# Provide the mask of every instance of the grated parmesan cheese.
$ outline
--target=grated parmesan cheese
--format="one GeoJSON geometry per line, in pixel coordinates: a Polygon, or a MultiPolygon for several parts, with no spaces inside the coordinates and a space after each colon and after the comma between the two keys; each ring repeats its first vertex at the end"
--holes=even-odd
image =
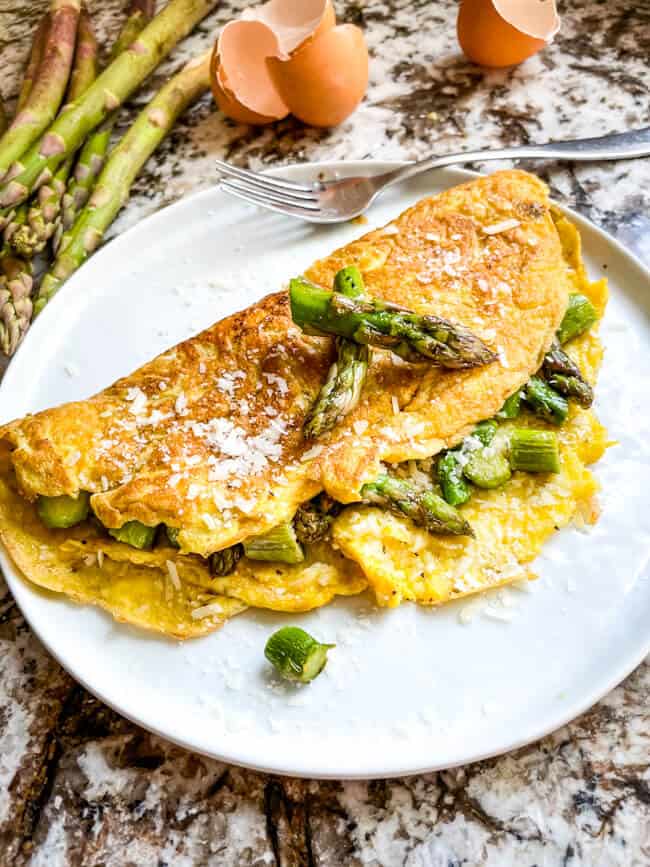
{"type": "Polygon", "coordinates": [[[194,620],[197,620],[221,614],[223,610],[221,604],[216,602],[214,603],[210,603],[192,610],[191,615],[194,620]]]}
{"type": "Polygon", "coordinates": [[[166,567],[168,572],[169,578],[173,585],[176,590],[180,590],[181,586],[180,579],[178,574],[178,570],[176,564],[171,560],[166,560],[166,567]]]}
{"type": "Polygon", "coordinates": [[[517,227],[520,225],[520,221],[516,219],[512,218],[484,227],[483,230],[484,234],[493,235],[504,232],[517,227]]]}

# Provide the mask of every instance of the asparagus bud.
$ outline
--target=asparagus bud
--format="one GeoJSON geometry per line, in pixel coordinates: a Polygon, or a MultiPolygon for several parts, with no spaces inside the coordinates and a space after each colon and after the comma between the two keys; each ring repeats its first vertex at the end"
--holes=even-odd
{"type": "Polygon", "coordinates": [[[432,491],[423,491],[404,480],[383,473],[374,482],[363,485],[360,497],[369,502],[389,509],[397,514],[408,517],[416,524],[435,534],[474,535],[470,526],[456,509],[432,491]]]}
{"type": "Polygon", "coordinates": [[[390,350],[409,361],[421,362],[426,359],[435,364],[451,368],[464,368],[480,366],[496,360],[496,355],[478,338],[459,325],[431,315],[418,315],[406,309],[375,299],[349,298],[338,292],[331,293],[299,277],[290,281],[290,299],[293,320],[301,327],[346,338],[362,345],[371,345],[390,350]]]}
{"type": "Polygon", "coordinates": [[[242,544],[237,544],[213,553],[209,559],[209,566],[211,574],[217,577],[224,577],[232,573],[235,569],[244,552],[242,544]]]}
{"type": "Polygon", "coordinates": [[[558,341],[556,340],[544,359],[542,370],[549,385],[557,391],[566,396],[575,398],[583,408],[588,408],[592,405],[594,397],[593,389],[584,378],[579,368],[562,349],[558,341]]]}
{"type": "Polygon", "coordinates": [[[32,267],[30,262],[15,256],[6,250],[0,257],[0,347],[5,355],[12,356],[29,326],[32,314],[32,306],[31,295],[33,282],[32,273],[32,267]]]}
{"type": "Polygon", "coordinates": [[[565,421],[568,413],[568,403],[565,397],[556,392],[551,386],[538,377],[531,377],[523,390],[523,397],[534,412],[553,424],[560,425],[565,421]]]}

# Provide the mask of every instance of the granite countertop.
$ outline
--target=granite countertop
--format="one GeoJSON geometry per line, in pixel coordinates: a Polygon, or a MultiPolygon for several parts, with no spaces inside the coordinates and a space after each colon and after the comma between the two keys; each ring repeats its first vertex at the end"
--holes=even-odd
{"type": "MultiPolygon", "coordinates": [[[[511,754],[465,767],[401,780],[345,783],[273,778],[206,759],[175,747],[127,722],[78,686],[38,644],[3,583],[0,589],[0,865],[187,865],[276,864],[284,867],[346,865],[433,867],[488,865],[527,867],[650,864],[650,668],[646,663],[583,717],[536,743],[511,754]]],[[[649,124],[650,5],[627,0],[582,0],[562,4],[563,28],[551,47],[516,69],[486,72],[471,65],[458,53],[455,36],[456,3],[451,0],[361,0],[335,3],[340,17],[363,25],[373,54],[368,99],[352,118],[334,131],[307,130],[292,119],[258,130],[226,123],[206,98],[184,118],[138,179],[133,197],[112,228],[115,233],[180,196],[215,182],[214,156],[257,167],[278,162],[348,158],[416,158],[430,152],[600,134],[649,124]]],[[[549,182],[554,196],[608,229],[650,264],[650,160],[604,165],[539,164],[530,166],[549,182]]],[[[0,0],[1,88],[6,99],[15,96],[32,26],[46,3],[42,0],[0,0]]],[[[245,4],[225,2],[153,77],[151,88],[212,37],[216,29],[245,4]]],[[[122,0],[94,0],[90,5],[102,37],[115,33],[122,0]]],[[[130,107],[135,110],[151,91],[143,88],[130,107]]]]}

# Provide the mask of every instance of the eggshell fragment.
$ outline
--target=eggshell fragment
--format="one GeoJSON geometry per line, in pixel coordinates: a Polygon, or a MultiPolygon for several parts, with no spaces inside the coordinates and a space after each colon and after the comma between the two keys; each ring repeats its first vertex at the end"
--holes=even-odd
{"type": "Polygon", "coordinates": [[[238,20],[228,23],[222,30],[214,50],[212,60],[211,80],[214,97],[220,109],[229,117],[243,123],[262,124],[283,118],[289,113],[289,109],[278,92],[269,74],[266,59],[279,53],[278,41],[274,33],[263,22],[250,20],[238,20]]]}
{"type": "Polygon", "coordinates": [[[559,30],[560,22],[556,9],[555,0],[462,0],[457,21],[457,30],[460,46],[469,59],[481,65],[493,67],[502,67],[518,64],[544,47],[559,30]]]}
{"type": "Polygon", "coordinates": [[[292,52],[304,43],[308,39],[316,37],[335,26],[335,13],[330,0],[270,0],[266,3],[245,9],[241,16],[241,20],[258,21],[264,23],[276,36],[278,43],[278,58],[287,60],[292,52]]]}
{"type": "Polygon", "coordinates": [[[338,125],[354,110],[365,94],[368,81],[368,53],[362,31],[354,25],[344,24],[333,28],[306,43],[286,61],[268,57],[267,64],[272,79],[283,101],[287,104],[294,115],[307,124],[324,127],[338,125]]]}

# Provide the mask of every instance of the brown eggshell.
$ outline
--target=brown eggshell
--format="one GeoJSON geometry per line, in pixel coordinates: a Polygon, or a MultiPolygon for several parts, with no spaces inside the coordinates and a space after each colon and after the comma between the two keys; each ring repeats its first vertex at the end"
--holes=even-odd
{"type": "Polygon", "coordinates": [[[274,33],[278,42],[278,57],[285,60],[306,41],[312,39],[334,27],[336,20],[331,0],[280,0],[271,0],[267,3],[245,9],[241,16],[241,20],[255,20],[266,24],[274,33]]]}
{"type": "Polygon", "coordinates": [[[556,11],[555,0],[533,0],[525,3],[520,0],[461,0],[457,23],[457,33],[460,46],[468,58],[478,64],[491,67],[503,67],[518,64],[544,47],[558,31],[560,22],[556,11]]]}
{"type": "Polygon", "coordinates": [[[327,127],[339,124],[354,110],[364,96],[368,81],[368,54],[362,31],[354,25],[344,24],[328,30],[317,38],[308,41],[286,61],[268,57],[267,64],[272,79],[283,101],[289,106],[289,110],[302,121],[313,126],[327,127]]]}
{"type": "Polygon", "coordinates": [[[242,123],[265,124],[285,117],[290,111],[279,94],[269,74],[266,60],[269,56],[277,54],[278,44],[274,33],[263,23],[256,21],[234,21],[226,25],[221,32],[213,53],[211,67],[211,84],[214,97],[220,109],[230,118],[242,123]]]}

